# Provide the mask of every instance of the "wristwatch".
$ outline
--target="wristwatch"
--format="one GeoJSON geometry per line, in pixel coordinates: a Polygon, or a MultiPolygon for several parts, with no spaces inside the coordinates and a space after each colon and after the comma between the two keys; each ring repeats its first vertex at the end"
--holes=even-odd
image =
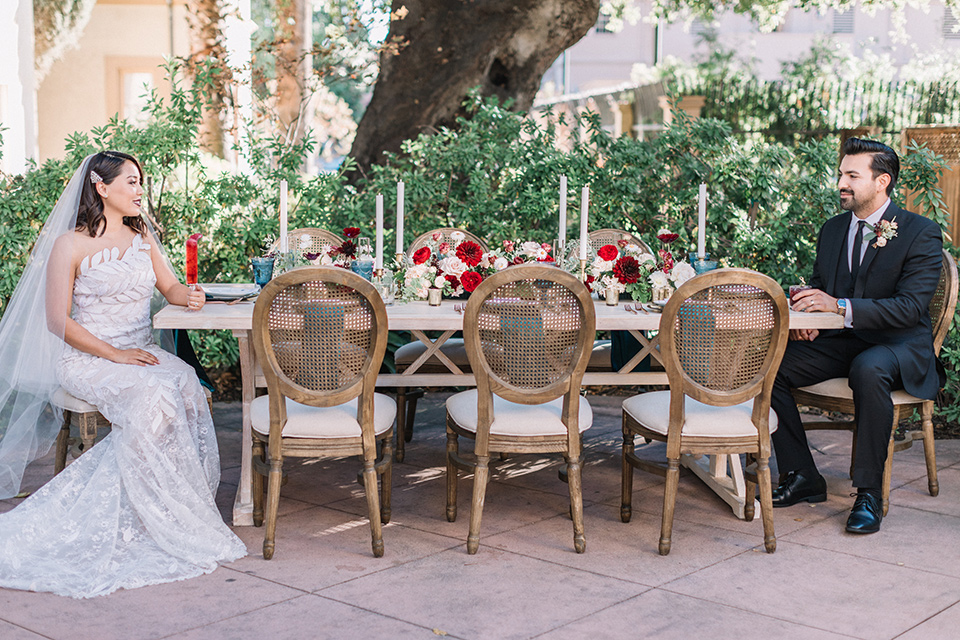
{"type": "Polygon", "coordinates": [[[847,299],[837,299],[837,309],[836,313],[842,316],[845,316],[847,304],[847,299]]]}

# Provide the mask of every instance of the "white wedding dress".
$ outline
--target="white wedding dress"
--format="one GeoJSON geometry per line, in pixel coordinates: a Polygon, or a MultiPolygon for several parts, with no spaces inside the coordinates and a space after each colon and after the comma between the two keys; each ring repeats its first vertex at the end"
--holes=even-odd
{"type": "Polygon", "coordinates": [[[144,366],[118,364],[68,347],[58,367],[59,383],[72,394],[96,405],[113,426],[111,433],[12,511],[0,515],[0,586],[78,597],[105,595],[117,590],[186,579],[213,571],[219,564],[245,556],[248,550],[224,523],[214,500],[220,473],[216,435],[203,391],[193,369],[153,343],[149,305],[156,280],[150,256],[150,245],[138,235],[128,250],[108,249],[83,260],[73,291],[73,318],[91,333],[118,348],[142,348],[158,356],[161,364],[144,366]]]}

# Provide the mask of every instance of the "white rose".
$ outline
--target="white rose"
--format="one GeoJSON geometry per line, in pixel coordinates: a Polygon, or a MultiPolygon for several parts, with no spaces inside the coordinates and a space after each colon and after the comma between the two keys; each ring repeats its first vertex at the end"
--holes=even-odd
{"type": "Polygon", "coordinates": [[[450,235],[451,240],[456,243],[462,242],[466,238],[465,234],[461,231],[457,230],[458,231],[453,231],[450,235]]]}
{"type": "Polygon", "coordinates": [[[502,257],[498,257],[494,262],[493,266],[497,271],[501,271],[506,268],[509,264],[506,258],[502,257]]]}
{"type": "Polygon", "coordinates": [[[877,247],[880,248],[884,247],[887,243],[887,239],[881,236],[877,238],[876,243],[877,247]]]}
{"type": "Polygon", "coordinates": [[[446,257],[440,262],[440,270],[447,274],[453,275],[458,278],[468,269],[467,265],[457,257],[455,255],[446,257]]]}
{"type": "Polygon", "coordinates": [[[521,244],[521,249],[523,253],[530,257],[534,257],[537,252],[541,250],[541,246],[538,242],[528,241],[521,244]]]}
{"type": "Polygon", "coordinates": [[[677,262],[671,272],[671,278],[678,287],[690,279],[696,276],[696,272],[690,264],[686,262],[677,262]]]}
{"type": "Polygon", "coordinates": [[[650,274],[649,279],[651,285],[655,288],[662,288],[668,286],[669,282],[668,281],[667,275],[660,270],[657,270],[650,274]]]}
{"type": "Polygon", "coordinates": [[[637,258],[638,262],[642,265],[647,263],[651,263],[655,264],[656,262],[655,258],[651,254],[647,253],[641,253],[637,258]]]}
{"type": "Polygon", "coordinates": [[[437,276],[433,282],[433,287],[442,289],[447,281],[443,276],[437,276]]]}
{"type": "Polygon", "coordinates": [[[417,288],[415,293],[418,298],[426,298],[428,294],[428,292],[427,287],[419,287],[421,288],[417,288]]]}
{"type": "Polygon", "coordinates": [[[625,292],[626,288],[625,284],[621,283],[616,277],[607,275],[609,276],[605,276],[600,280],[604,288],[612,288],[619,293],[625,292]]]}

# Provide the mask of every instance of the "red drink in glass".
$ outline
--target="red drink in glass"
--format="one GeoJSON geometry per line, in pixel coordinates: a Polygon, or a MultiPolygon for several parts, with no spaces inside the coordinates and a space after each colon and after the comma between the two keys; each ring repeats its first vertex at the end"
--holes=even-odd
{"type": "Polygon", "coordinates": [[[794,296],[801,291],[811,289],[812,287],[808,285],[795,284],[789,286],[789,301],[792,306],[794,300],[794,296]]]}
{"type": "Polygon", "coordinates": [[[190,236],[186,242],[186,285],[194,285],[198,283],[198,240],[203,236],[198,233],[190,236]]]}

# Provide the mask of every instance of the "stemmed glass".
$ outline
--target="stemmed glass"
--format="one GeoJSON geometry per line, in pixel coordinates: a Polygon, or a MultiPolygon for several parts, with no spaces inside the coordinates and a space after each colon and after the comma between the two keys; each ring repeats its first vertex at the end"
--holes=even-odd
{"type": "Polygon", "coordinates": [[[274,264],[274,256],[256,256],[251,259],[254,281],[260,290],[272,279],[274,264]]]}

